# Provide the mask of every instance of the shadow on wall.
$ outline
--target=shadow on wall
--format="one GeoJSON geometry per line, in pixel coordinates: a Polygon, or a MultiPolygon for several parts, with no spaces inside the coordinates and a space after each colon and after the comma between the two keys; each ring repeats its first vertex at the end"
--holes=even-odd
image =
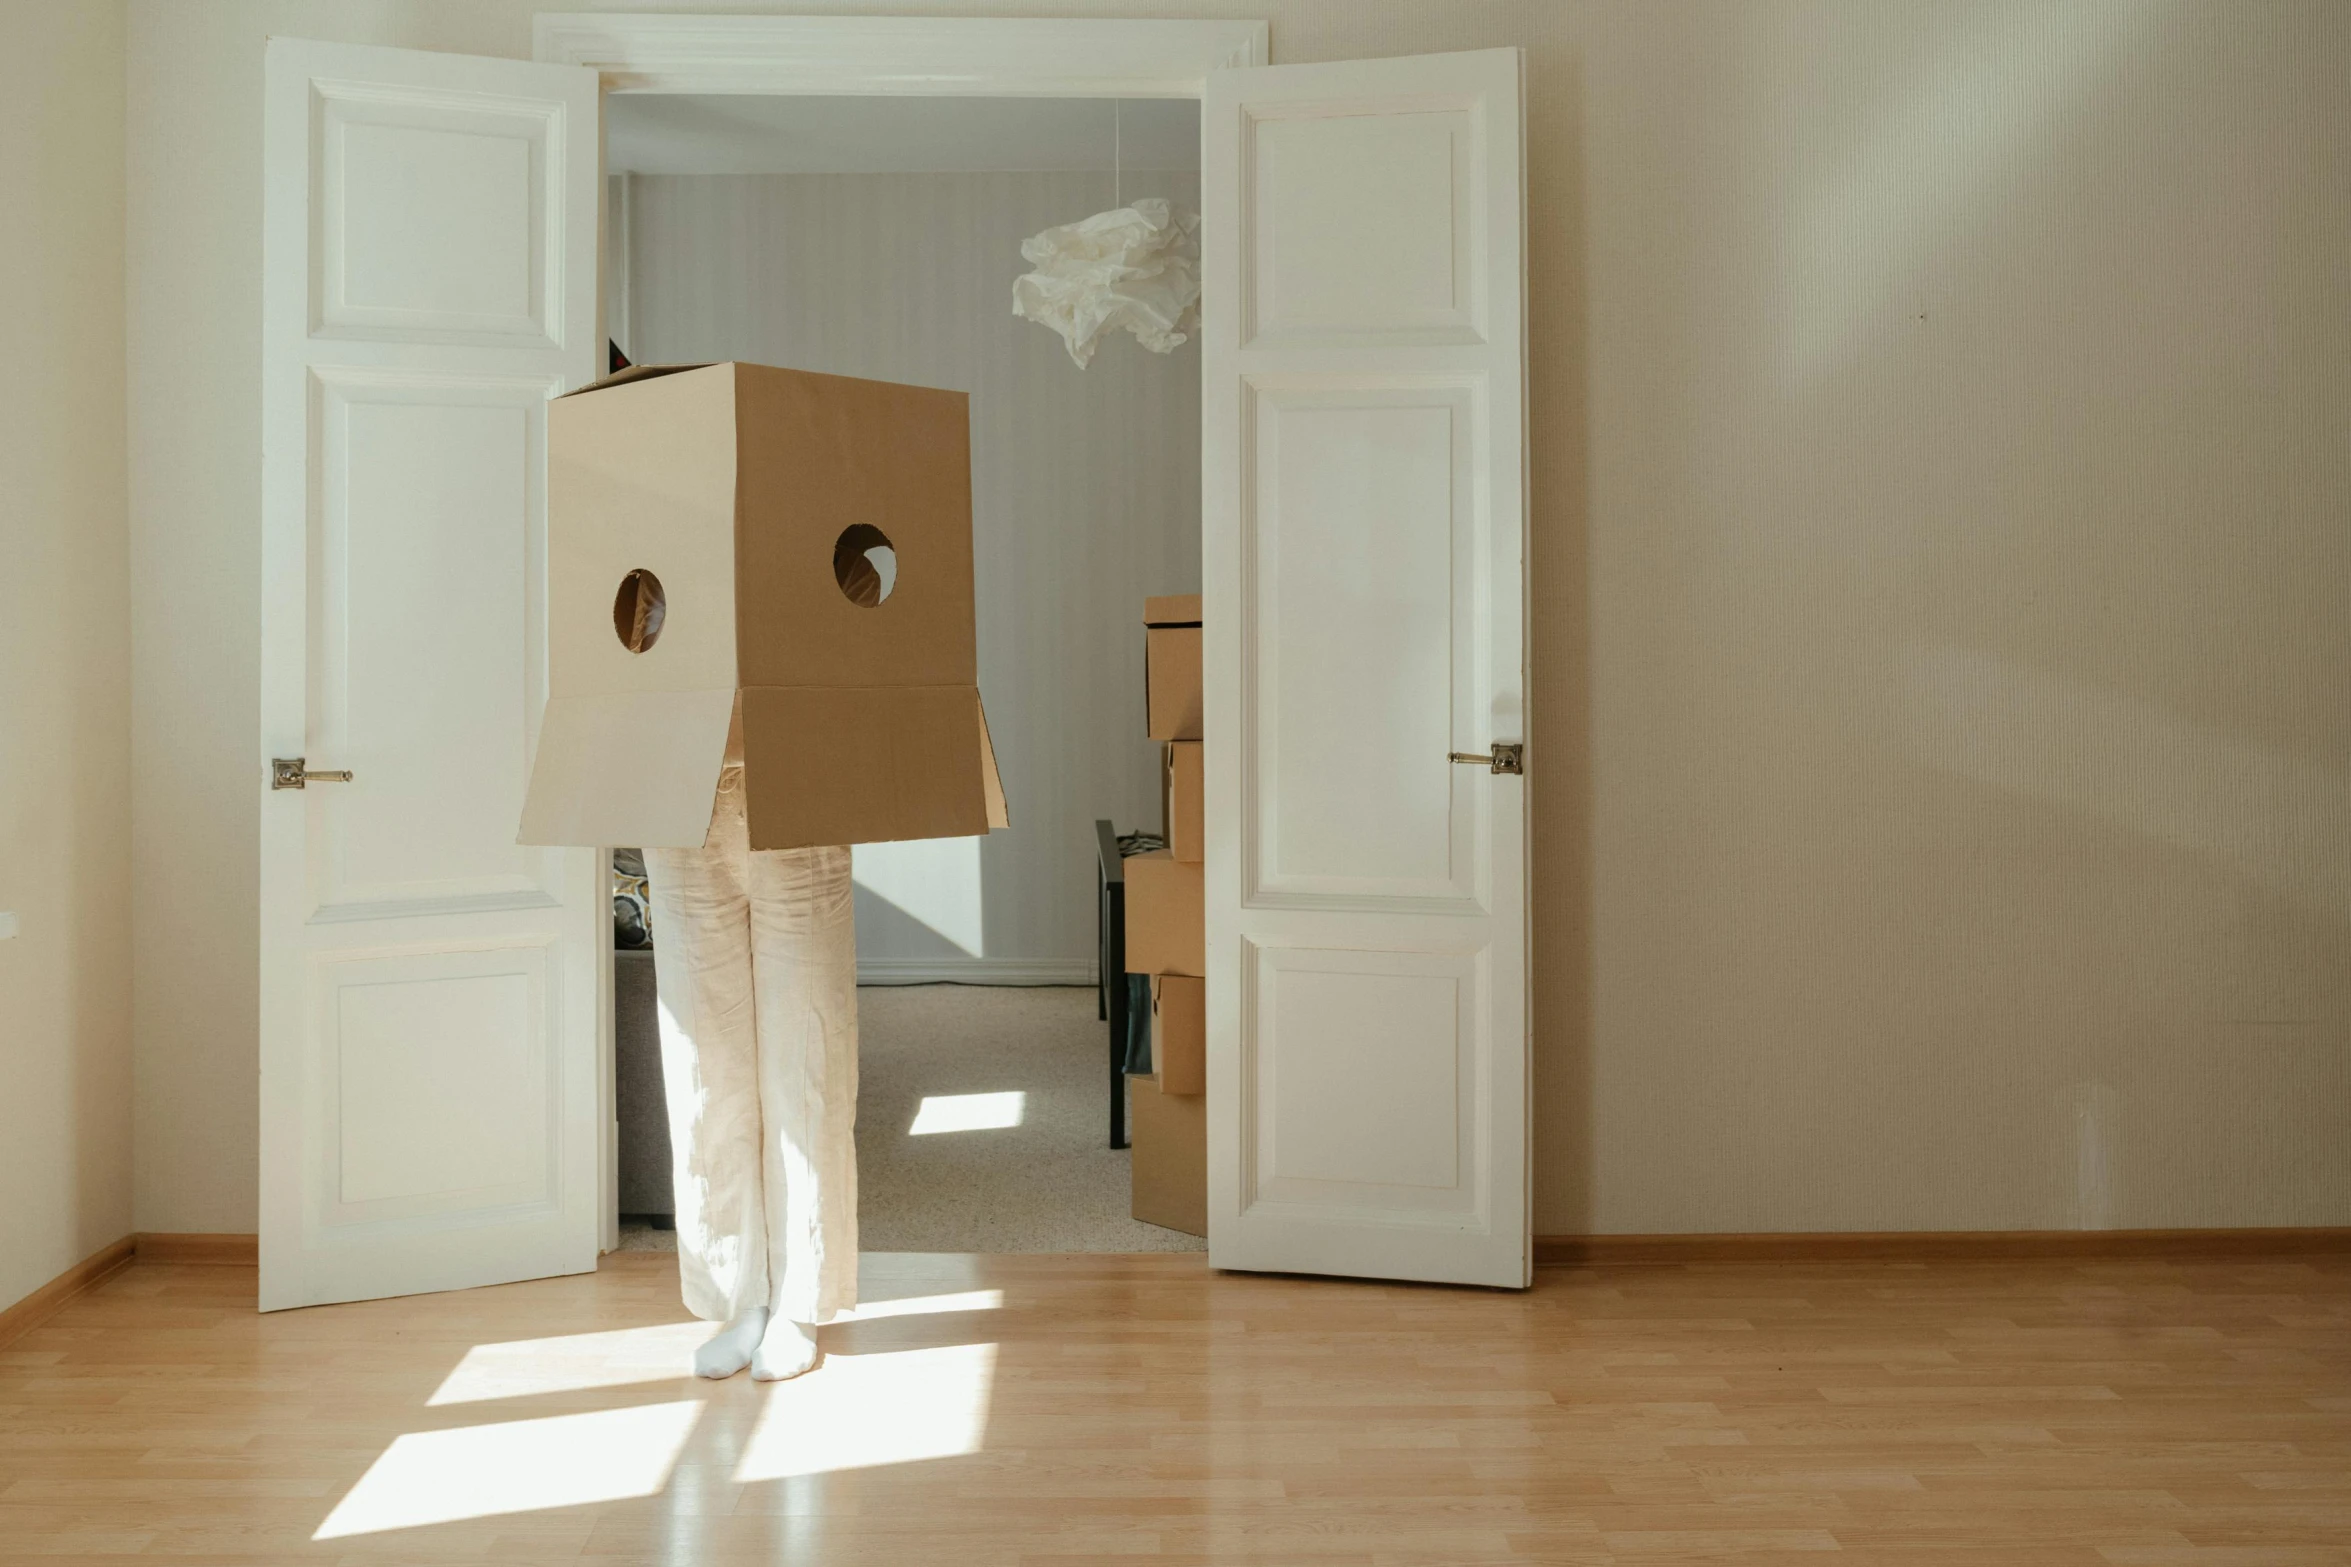
{"type": "Polygon", "coordinates": [[[986,949],[980,837],[856,845],[852,851],[857,947],[862,960],[950,960],[983,956],[986,949]]]}
{"type": "Polygon", "coordinates": [[[2336,920],[2351,906],[2351,862],[2340,852],[2344,823],[2351,822],[2351,781],[2315,761],[2284,754],[2217,727],[2194,723],[2152,702],[1965,648],[1923,646],[1913,649],[1907,667],[1904,712],[1914,753],[1924,764],[2012,794],[2061,806],[2094,822],[2193,853],[2229,874],[2300,905],[2310,916],[2336,920]]]}
{"type": "Polygon", "coordinates": [[[1537,1233],[1582,1233],[1594,1228],[1596,1182],[1593,795],[1592,437],[1589,418],[1591,366],[1585,168],[1587,95],[1582,59],[1559,40],[1530,47],[1527,59],[1528,397],[1528,727],[1539,775],[1530,781],[1530,987],[1533,1217],[1537,1233]]]}
{"type": "MultiPolygon", "coordinates": [[[[1594,734],[1591,1099],[1574,1106],[1599,1155],[1538,1168],[1539,1224],[1618,1231],[2118,1227],[2342,1222],[2351,873],[2343,542],[2341,204],[2324,199],[2341,149],[2338,23],[2279,7],[2217,29],[2190,7],[1748,8],[1718,37],[1672,53],[1675,93],[1598,73],[1595,136],[1638,139],[1651,157],[1637,186],[1597,154],[1594,285],[1594,734]],[[1583,1165],[1598,1183],[1583,1214],[1570,1207],[1561,1165],[1583,1165]]],[[[1552,1031],[1545,1109],[1564,1108],[1571,1073],[1552,1031]]]]}
{"type": "Polygon", "coordinates": [[[1961,13],[1949,19],[1960,24],[1901,91],[1882,98],[1865,134],[1855,138],[1810,195],[1786,234],[1782,374],[1789,387],[1834,374],[1840,358],[1861,348],[1853,334],[1875,315],[1859,302],[1881,298],[1890,280],[1913,279],[1990,215],[1985,209],[2009,194],[2085,92],[2104,84],[2154,6],[2112,6],[1961,13]]]}

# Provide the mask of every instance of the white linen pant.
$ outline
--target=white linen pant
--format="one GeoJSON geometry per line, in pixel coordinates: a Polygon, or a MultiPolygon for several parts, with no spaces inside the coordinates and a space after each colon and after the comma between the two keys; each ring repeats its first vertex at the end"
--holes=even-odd
{"type": "Polygon", "coordinates": [[[702,848],[647,850],[662,1054],[673,1155],[677,1237],[684,1305],[699,1318],[722,1322],[756,1306],[804,1324],[818,1324],[856,1303],[857,1201],[854,1131],[858,1058],[856,971],[850,852],[845,846],[755,852],[748,848],[740,770],[722,772],[709,836],[702,848]]]}

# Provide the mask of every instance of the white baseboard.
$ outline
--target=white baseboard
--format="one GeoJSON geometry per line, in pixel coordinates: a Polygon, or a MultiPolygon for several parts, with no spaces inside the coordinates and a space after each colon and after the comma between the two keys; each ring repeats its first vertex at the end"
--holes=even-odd
{"type": "Polygon", "coordinates": [[[1096,982],[1094,962],[1087,960],[1047,960],[976,958],[956,959],[868,959],[859,961],[859,985],[904,985],[950,983],[987,986],[1093,986],[1096,982]]]}

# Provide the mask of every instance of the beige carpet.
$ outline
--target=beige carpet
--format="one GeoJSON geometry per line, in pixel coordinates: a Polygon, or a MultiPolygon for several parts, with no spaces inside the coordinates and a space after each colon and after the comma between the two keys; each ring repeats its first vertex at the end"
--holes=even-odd
{"type": "Polygon", "coordinates": [[[1204,1241],[1129,1218],[1129,1155],[1107,1147],[1107,1039],[1091,988],[995,988],[939,985],[861,989],[859,1149],[861,1248],[870,1251],[1096,1252],[1199,1250],[1204,1241]],[[930,1125],[1009,1118],[1009,1095],[1019,1094],[1019,1125],[910,1134],[931,1098],[930,1125]]]}
{"type": "MultiPolygon", "coordinates": [[[[861,988],[858,1128],[861,1247],[864,1251],[1125,1252],[1201,1250],[1203,1240],[1134,1220],[1129,1215],[1129,1155],[1107,1147],[1107,1039],[1091,988],[1002,988],[937,985],[861,988]]],[[[622,1236],[623,1249],[668,1249],[675,1237],[631,1225],[622,1236]]]]}

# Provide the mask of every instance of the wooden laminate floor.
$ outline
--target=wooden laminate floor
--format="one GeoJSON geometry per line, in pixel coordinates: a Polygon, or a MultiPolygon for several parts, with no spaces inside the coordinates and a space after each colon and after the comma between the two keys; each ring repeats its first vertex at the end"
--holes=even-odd
{"type": "Polygon", "coordinates": [[[2288,1567],[2351,1563],[2351,1259],[1614,1267],[1548,1272],[1526,1296],[1213,1274],[1200,1257],[869,1256],[862,1320],[828,1331],[828,1364],[797,1384],[701,1383],[679,1374],[700,1330],[682,1319],[669,1257],[630,1255],[577,1279],[259,1317],[247,1269],[134,1265],[0,1355],[0,1558],[280,1562],[1041,1563],[1134,1559],[1352,1564],[1815,1562],[2025,1567],[2288,1567]]]}

